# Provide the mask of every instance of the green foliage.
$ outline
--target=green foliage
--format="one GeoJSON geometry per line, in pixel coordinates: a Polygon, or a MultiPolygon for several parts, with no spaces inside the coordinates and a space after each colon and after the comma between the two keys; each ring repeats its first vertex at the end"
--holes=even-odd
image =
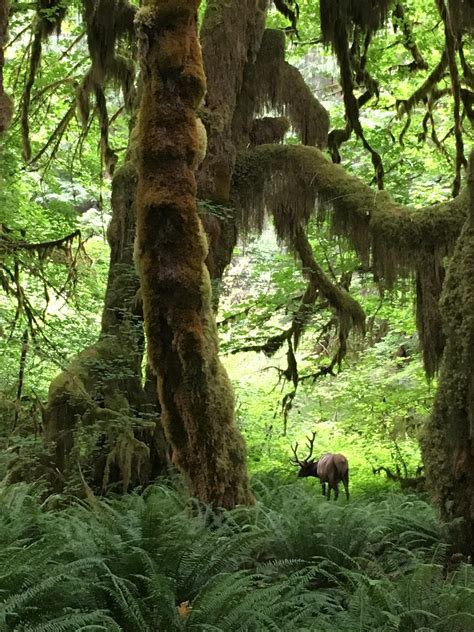
{"type": "Polygon", "coordinates": [[[273,335],[278,335],[289,326],[304,291],[304,280],[300,269],[291,256],[282,252],[275,255],[276,243],[269,229],[259,241],[250,241],[235,258],[226,278],[221,300],[222,311],[221,342],[223,349],[233,353],[224,359],[236,387],[238,420],[247,442],[251,472],[262,472],[274,469],[289,472],[290,444],[299,441],[301,447],[306,436],[314,430],[318,433],[314,455],[329,451],[341,451],[349,458],[355,494],[373,491],[386,485],[383,475],[375,480],[371,467],[388,466],[394,470],[399,467],[403,476],[413,476],[421,462],[417,440],[430,410],[435,389],[433,384],[427,383],[422,365],[413,309],[413,294],[409,280],[400,280],[390,292],[377,287],[344,241],[331,235],[325,223],[310,226],[311,243],[316,256],[332,279],[351,279],[351,293],[362,305],[367,316],[367,332],[365,338],[356,335],[350,339],[348,353],[339,373],[315,379],[310,377],[329,361],[337,338],[329,326],[333,314],[324,306],[316,302],[296,353],[300,382],[285,425],[282,413],[282,400],[294,387],[282,377],[287,361],[284,346],[269,358],[249,352],[234,353],[240,349],[261,345],[273,335]]]}
{"type": "Polygon", "coordinates": [[[54,496],[41,505],[37,489],[22,484],[0,490],[1,511],[0,518],[0,625],[3,630],[162,630],[168,632],[183,630],[344,630],[416,630],[422,626],[431,630],[467,630],[474,616],[474,574],[467,564],[444,572],[446,540],[432,508],[416,497],[393,494],[378,502],[355,501],[345,505],[328,503],[299,482],[288,485],[277,477],[253,480],[258,505],[217,514],[189,500],[179,486],[156,485],[143,493],[105,502],[93,498],[91,507],[79,504],[53,512],[54,496]]]}

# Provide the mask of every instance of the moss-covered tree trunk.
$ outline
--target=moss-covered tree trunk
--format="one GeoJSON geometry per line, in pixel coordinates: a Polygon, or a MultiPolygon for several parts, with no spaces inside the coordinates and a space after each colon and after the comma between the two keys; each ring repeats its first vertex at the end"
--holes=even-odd
{"type": "Polygon", "coordinates": [[[227,508],[252,502],[247,475],[244,443],[235,425],[233,389],[218,356],[217,330],[212,309],[210,278],[206,266],[207,242],[197,211],[195,170],[202,155],[203,127],[197,123],[196,111],[202,101],[206,87],[201,51],[197,35],[197,12],[200,0],[151,0],[140,11],[136,20],[141,47],[144,87],[139,117],[139,179],[137,203],[137,229],[139,265],[149,357],[157,376],[164,428],[173,450],[173,460],[187,477],[192,493],[205,503],[227,508]]]}
{"type": "Polygon", "coordinates": [[[446,345],[439,377],[439,386],[433,410],[422,445],[428,484],[445,520],[457,519],[452,523],[451,532],[454,546],[466,555],[474,556],[474,153],[470,161],[469,187],[470,191],[470,210],[449,265],[441,299],[441,307],[446,338],[446,345]]]}
{"type": "Polygon", "coordinates": [[[141,369],[144,347],[141,303],[138,296],[139,284],[133,261],[136,216],[135,205],[137,174],[134,162],[130,155],[125,164],[116,171],[112,182],[112,219],[107,235],[111,250],[109,273],[99,341],[80,352],[65,370],[54,379],[50,386],[48,400],[44,416],[44,436],[46,445],[52,453],[54,465],[62,476],[58,483],[77,477],[79,463],[89,483],[99,489],[120,481],[124,490],[130,485],[143,484],[163,472],[167,465],[167,450],[161,428],[156,398],[150,396],[144,389],[141,369]]]}

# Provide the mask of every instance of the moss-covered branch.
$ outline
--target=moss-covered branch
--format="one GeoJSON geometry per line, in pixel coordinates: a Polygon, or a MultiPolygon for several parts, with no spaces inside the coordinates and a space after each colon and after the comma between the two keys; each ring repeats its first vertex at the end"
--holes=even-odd
{"type": "Polygon", "coordinates": [[[423,70],[428,69],[428,64],[424,58],[418,46],[414,37],[412,26],[405,13],[405,10],[401,2],[397,2],[394,8],[392,16],[392,22],[395,32],[399,27],[402,33],[402,45],[408,50],[412,56],[413,60],[409,66],[410,71],[423,70]]]}
{"type": "Polygon", "coordinates": [[[442,257],[451,252],[458,237],[467,214],[467,195],[465,191],[452,201],[418,209],[394,203],[387,193],[373,190],[358,179],[347,174],[341,166],[333,164],[316,148],[301,146],[262,145],[239,153],[235,171],[233,191],[240,229],[244,232],[262,230],[267,212],[274,216],[278,237],[287,244],[294,244],[295,226],[306,226],[311,216],[320,213],[329,213],[334,232],[348,237],[364,264],[371,264],[375,275],[391,286],[397,276],[417,274],[418,283],[417,306],[419,329],[423,345],[425,366],[429,376],[436,371],[443,347],[442,333],[436,329],[439,324],[437,299],[441,290],[443,275],[441,263],[442,257]]]}
{"type": "Polygon", "coordinates": [[[59,32],[62,21],[66,14],[66,7],[65,3],[58,0],[38,0],[36,16],[33,22],[33,39],[29,62],[29,67],[22,97],[21,108],[21,126],[23,150],[23,156],[26,161],[29,161],[31,157],[31,147],[29,131],[29,113],[32,91],[36,76],[40,67],[43,41],[53,34],[55,30],[59,32]]]}
{"type": "Polygon", "coordinates": [[[410,271],[420,252],[435,250],[444,253],[452,250],[467,214],[467,192],[463,192],[457,199],[419,209],[394,203],[386,192],[375,191],[359,179],[348,174],[341,166],[333,164],[316,148],[304,146],[284,145],[263,145],[239,153],[234,178],[234,199],[240,210],[239,222],[242,230],[259,229],[263,224],[266,206],[278,205],[286,209],[289,224],[293,216],[306,220],[321,208],[331,209],[333,226],[337,233],[347,235],[364,261],[368,260],[370,248],[374,248],[375,272],[392,282],[397,274],[410,271]]]}

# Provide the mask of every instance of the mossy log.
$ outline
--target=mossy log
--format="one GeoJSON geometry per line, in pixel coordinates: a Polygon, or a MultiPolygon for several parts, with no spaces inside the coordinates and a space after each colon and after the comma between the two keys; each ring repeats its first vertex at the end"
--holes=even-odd
{"type": "Polygon", "coordinates": [[[173,460],[186,476],[192,493],[205,503],[227,508],[252,502],[247,476],[244,442],[235,424],[233,389],[218,356],[217,330],[212,308],[210,279],[205,263],[207,252],[206,238],[197,211],[195,169],[199,146],[196,112],[204,96],[206,85],[200,47],[197,36],[197,12],[199,0],[152,0],[139,11],[136,20],[141,41],[147,41],[141,52],[144,77],[143,93],[139,116],[137,224],[138,256],[150,364],[157,374],[164,429],[173,449],[173,460]]]}

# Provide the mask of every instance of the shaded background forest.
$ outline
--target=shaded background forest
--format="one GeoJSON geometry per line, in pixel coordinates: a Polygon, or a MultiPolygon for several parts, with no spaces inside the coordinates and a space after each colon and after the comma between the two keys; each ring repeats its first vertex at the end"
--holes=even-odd
{"type": "Polygon", "coordinates": [[[230,435],[216,435],[209,479],[229,476],[232,498],[199,479],[202,459],[193,464],[171,421],[163,434],[154,374],[147,364],[140,290],[134,262],[135,194],[145,134],[134,127],[143,88],[149,34],[134,17],[139,3],[88,0],[83,3],[39,2],[36,9],[11,1],[2,80],[1,197],[1,456],[2,495],[10,513],[3,527],[7,544],[23,537],[34,545],[28,554],[5,552],[5,604],[0,614],[7,630],[54,621],[48,629],[78,629],[89,622],[98,629],[272,629],[358,629],[439,629],[472,629],[472,571],[465,563],[472,552],[474,485],[472,438],[472,289],[472,225],[458,238],[469,208],[465,173],[472,132],[471,15],[461,2],[413,2],[339,3],[339,13],[323,3],[212,2],[200,8],[201,38],[209,94],[197,112],[207,130],[207,157],[198,172],[198,209],[210,245],[207,259],[223,363],[231,378],[236,398],[229,420],[230,435]],[[321,506],[317,481],[293,483],[296,472],[289,463],[290,445],[315,430],[318,452],[341,451],[349,457],[354,504],[349,509],[321,506]],[[244,434],[257,509],[240,510],[208,532],[210,509],[191,505],[170,460],[184,471],[193,493],[203,501],[231,507],[248,501],[245,466],[238,472],[238,432],[244,434]],[[456,241],[458,262],[450,276],[452,296],[444,301],[455,332],[442,324],[438,301],[456,241]],[[80,506],[67,509],[55,523],[39,504],[53,491],[46,508],[57,508],[80,496],[88,498],[97,516],[80,506]],[[144,494],[100,504],[99,495],[141,489],[164,474],[168,481],[144,494]],[[432,492],[447,526],[442,527],[427,497],[390,495],[399,489],[432,492]],[[446,336],[449,354],[435,410],[433,406],[446,336]],[[46,592],[67,578],[61,601],[46,601],[46,592]],[[38,585],[32,569],[50,556],[38,585]],[[42,489],[7,484],[41,480],[42,489]],[[38,546],[28,531],[43,533],[44,545],[38,546]],[[449,398],[460,391],[460,412],[449,398]],[[67,544],[53,554],[58,538],[67,544]]]}

